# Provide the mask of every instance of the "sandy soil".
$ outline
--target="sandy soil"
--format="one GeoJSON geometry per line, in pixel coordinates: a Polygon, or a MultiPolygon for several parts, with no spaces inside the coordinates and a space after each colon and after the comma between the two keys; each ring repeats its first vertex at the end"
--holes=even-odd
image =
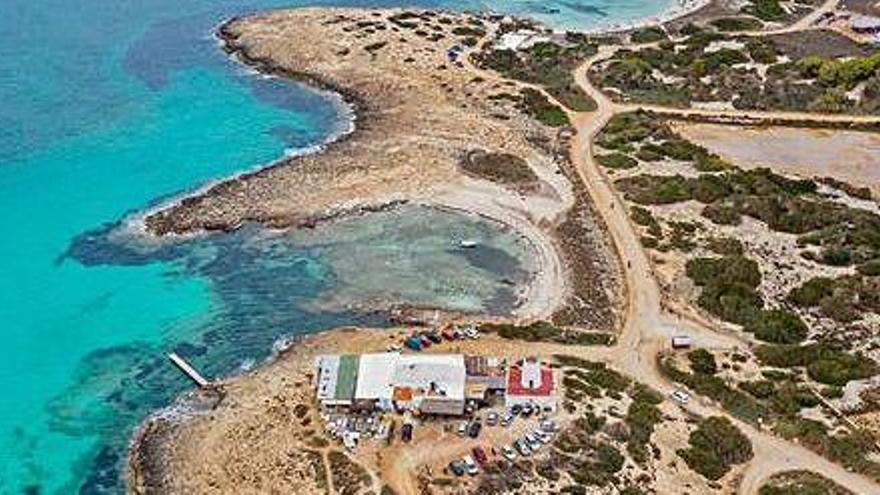
{"type": "Polygon", "coordinates": [[[769,167],[784,173],[808,177],[833,177],[856,186],[869,186],[875,194],[880,193],[880,133],[782,127],[756,128],[707,124],[695,124],[675,123],[674,128],[686,138],[702,145],[744,168],[769,167]]]}

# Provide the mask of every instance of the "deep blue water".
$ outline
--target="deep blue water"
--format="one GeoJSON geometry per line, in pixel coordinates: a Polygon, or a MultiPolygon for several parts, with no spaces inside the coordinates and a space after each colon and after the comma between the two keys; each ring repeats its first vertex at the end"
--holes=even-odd
{"type": "MultiPolygon", "coordinates": [[[[297,85],[254,76],[227,60],[210,35],[214,26],[229,15],[297,2],[268,0],[192,0],[186,1],[6,0],[0,20],[0,208],[5,220],[0,260],[0,493],[98,493],[119,491],[119,464],[130,430],[143,416],[189,386],[165,361],[165,353],[176,348],[210,375],[227,374],[249,359],[262,359],[279,336],[354,322],[381,323],[381,315],[338,310],[309,310],[324,294],[352,283],[338,254],[353,245],[344,242],[314,245],[300,238],[270,239],[255,226],[227,236],[212,236],[151,250],[136,250],[117,228],[126,215],[210,180],[271,161],[288,149],[318,144],[341,128],[338,108],[323,95],[297,85]]],[[[471,293],[457,293],[439,284],[426,288],[397,287],[393,295],[422,302],[469,305],[510,299],[491,285],[504,271],[516,271],[517,248],[509,233],[497,232],[475,220],[449,222],[431,212],[421,212],[429,221],[411,223],[390,251],[380,216],[350,238],[412,262],[400,264],[419,276],[438,259],[437,271],[450,264],[441,240],[458,224],[507,256],[470,254],[467,272],[455,275],[473,281],[471,293]]],[[[657,13],[668,0],[422,1],[411,3],[456,8],[490,8],[527,13],[567,26],[600,24],[657,13]]],[[[401,2],[347,1],[352,5],[396,4],[401,2]]]]}

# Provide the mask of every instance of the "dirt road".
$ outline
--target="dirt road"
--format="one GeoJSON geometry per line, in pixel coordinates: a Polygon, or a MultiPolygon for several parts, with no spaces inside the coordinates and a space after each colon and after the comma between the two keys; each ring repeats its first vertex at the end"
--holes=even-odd
{"type": "MultiPolygon", "coordinates": [[[[653,275],[651,264],[631,223],[623,202],[593,158],[592,145],[594,138],[615,113],[632,110],[639,106],[616,105],[590,83],[586,74],[592,64],[613,54],[617,47],[604,47],[576,71],[575,80],[599,105],[594,113],[576,115],[574,122],[578,132],[572,144],[571,155],[600,215],[604,219],[614,245],[626,267],[627,306],[621,336],[611,364],[620,371],[667,394],[676,387],[661,375],[656,365],[656,356],[673,333],[682,332],[691,335],[698,346],[729,348],[745,344],[738,337],[722,333],[691,320],[685,315],[673,315],[663,310],[661,292],[653,275]]],[[[731,417],[732,421],[750,438],[756,455],[748,465],[739,493],[756,493],[761,483],[774,473],[792,469],[805,469],[822,475],[858,493],[879,493],[880,486],[864,476],[852,473],[807,449],[768,434],[731,417]]],[[[781,112],[743,112],[729,111],[724,115],[801,119],[803,115],[781,112]]],[[[691,401],[686,409],[700,415],[728,415],[718,408],[701,401],[691,401]]],[[[861,117],[830,116],[807,114],[809,120],[862,121],[861,117]]],[[[653,107],[650,109],[673,113],[684,113],[692,111],[653,107]]]]}

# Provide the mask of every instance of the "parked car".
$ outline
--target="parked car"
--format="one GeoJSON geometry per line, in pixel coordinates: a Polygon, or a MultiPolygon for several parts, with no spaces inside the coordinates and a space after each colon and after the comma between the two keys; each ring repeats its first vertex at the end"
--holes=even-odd
{"type": "Polygon", "coordinates": [[[401,431],[401,439],[405,442],[411,441],[413,432],[413,424],[407,423],[402,426],[401,431]]]}
{"type": "Polygon", "coordinates": [[[488,462],[488,458],[483,448],[478,446],[473,448],[472,451],[473,456],[478,463],[482,465],[488,462]]]}
{"type": "Polygon", "coordinates": [[[521,414],[522,410],[522,406],[518,404],[514,404],[516,405],[512,406],[510,412],[515,416],[517,416],[521,414]]]}
{"type": "Polygon", "coordinates": [[[526,433],[525,437],[524,437],[529,446],[532,450],[537,450],[537,448],[541,445],[539,441],[530,433],[526,433]]]}
{"type": "Polygon", "coordinates": [[[419,338],[421,339],[422,347],[426,348],[431,346],[432,342],[429,338],[424,335],[420,335],[419,338]]]}
{"type": "Polygon", "coordinates": [[[493,411],[488,413],[487,418],[487,425],[490,426],[494,426],[497,424],[498,420],[498,414],[493,411]]]}
{"type": "Polygon", "coordinates": [[[549,443],[550,439],[548,435],[543,431],[539,429],[535,429],[537,430],[532,431],[532,434],[540,443],[545,444],[549,443]]]}
{"type": "Polygon", "coordinates": [[[505,445],[502,449],[502,455],[509,461],[514,461],[517,457],[516,453],[512,447],[505,445]]]}
{"type": "Polygon", "coordinates": [[[441,334],[442,337],[447,340],[450,341],[456,340],[457,338],[456,334],[452,331],[448,330],[444,330],[441,334]]]}
{"type": "Polygon", "coordinates": [[[478,467],[474,460],[471,456],[464,456],[462,461],[465,465],[468,475],[475,476],[479,471],[478,467]]]}
{"type": "Polygon", "coordinates": [[[521,415],[525,417],[530,417],[534,411],[532,406],[531,404],[527,404],[523,406],[521,411],[521,415]]]}
{"type": "Polygon", "coordinates": [[[523,439],[519,439],[515,441],[514,445],[516,449],[522,456],[527,457],[531,454],[531,450],[527,443],[523,439]]]}
{"type": "Polygon", "coordinates": [[[541,421],[540,426],[541,429],[546,432],[554,432],[556,429],[556,425],[554,421],[547,419],[549,420],[545,420],[541,421]]]}
{"type": "Polygon", "coordinates": [[[471,423],[468,430],[468,435],[472,438],[476,438],[479,436],[482,426],[478,420],[471,423]]]}
{"type": "Polygon", "coordinates": [[[440,343],[444,340],[443,339],[441,335],[435,331],[430,331],[428,332],[424,332],[423,335],[427,338],[433,343],[440,343]]]}
{"type": "Polygon", "coordinates": [[[670,396],[677,402],[683,405],[687,404],[689,401],[689,396],[688,392],[682,389],[676,389],[670,396]]]}
{"type": "Polygon", "coordinates": [[[420,351],[423,347],[422,340],[419,336],[413,335],[406,339],[404,343],[406,347],[416,351],[420,351]]]}
{"type": "Polygon", "coordinates": [[[504,427],[508,427],[514,420],[514,415],[508,412],[504,416],[501,420],[501,425],[504,427]]]}
{"type": "Polygon", "coordinates": [[[467,466],[460,460],[454,460],[449,463],[449,470],[456,476],[460,476],[464,475],[467,471],[467,466]]]}

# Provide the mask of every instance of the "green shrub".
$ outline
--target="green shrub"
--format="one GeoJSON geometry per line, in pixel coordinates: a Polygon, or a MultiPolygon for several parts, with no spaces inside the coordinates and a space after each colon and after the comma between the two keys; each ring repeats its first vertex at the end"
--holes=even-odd
{"type": "Polygon", "coordinates": [[[702,420],[697,429],[689,436],[689,447],[685,449],[680,449],[677,453],[688,465],[692,469],[710,480],[717,480],[724,476],[730,469],[732,465],[746,462],[753,457],[751,442],[727,418],[715,416],[702,420]]]}
{"type": "Polygon", "coordinates": [[[596,161],[601,165],[608,168],[621,169],[625,169],[632,168],[638,165],[638,161],[620,152],[609,154],[596,156],[596,161]]]}
{"type": "Polygon", "coordinates": [[[545,125],[552,127],[561,127],[570,123],[567,115],[560,107],[552,103],[540,92],[531,88],[524,88],[521,92],[522,98],[521,107],[523,111],[545,125]]]}
{"type": "Polygon", "coordinates": [[[695,349],[687,354],[692,371],[699,374],[715,375],[718,371],[718,367],[714,355],[705,349],[695,349]]]}
{"type": "Polygon", "coordinates": [[[764,26],[762,22],[756,19],[748,17],[729,17],[725,18],[717,19],[709,23],[719,31],[724,32],[747,31],[753,31],[761,29],[764,26]]]}
{"type": "Polygon", "coordinates": [[[729,205],[718,203],[712,203],[704,207],[701,213],[702,216],[719,225],[739,225],[742,220],[741,216],[737,209],[731,205],[729,205]]]}
{"type": "Polygon", "coordinates": [[[761,275],[759,267],[756,261],[742,256],[726,256],[718,258],[708,258],[704,257],[689,259],[686,265],[686,274],[699,286],[715,285],[725,283],[730,284],[737,283],[756,288],[761,283],[761,275]]]}
{"type": "Polygon", "coordinates": [[[637,30],[630,35],[631,42],[636,43],[652,43],[660,41],[667,40],[668,36],[664,30],[658,26],[651,26],[643,28],[637,30]]]}
{"type": "Polygon", "coordinates": [[[780,309],[760,311],[755,318],[745,323],[744,331],[754,334],[757,339],[767,342],[781,344],[794,344],[802,342],[808,334],[808,327],[799,316],[789,311],[780,309]]]}
{"type": "Polygon", "coordinates": [[[786,16],[786,12],[781,6],[778,0],[753,0],[752,5],[744,8],[744,11],[766,21],[778,21],[783,20],[786,16]]]}
{"type": "Polygon", "coordinates": [[[744,253],[743,243],[737,239],[726,237],[715,237],[707,240],[706,244],[706,248],[717,254],[724,256],[742,256],[744,253]]]}
{"type": "Polygon", "coordinates": [[[767,345],[759,346],[756,350],[756,356],[763,365],[785,368],[798,367],[806,367],[809,376],[814,380],[827,385],[842,386],[846,385],[849,381],[868,378],[877,373],[877,364],[872,360],[860,354],[852,354],[835,349],[825,344],[811,344],[803,346],[789,345],[767,345]]]}
{"type": "Polygon", "coordinates": [[[769,380],[758,380],[756,381],[743,382],[739,384],[739,387],[758,399],[767,399],[773,396],[776,392],[776,386],[774,382],[769,380]]]}

